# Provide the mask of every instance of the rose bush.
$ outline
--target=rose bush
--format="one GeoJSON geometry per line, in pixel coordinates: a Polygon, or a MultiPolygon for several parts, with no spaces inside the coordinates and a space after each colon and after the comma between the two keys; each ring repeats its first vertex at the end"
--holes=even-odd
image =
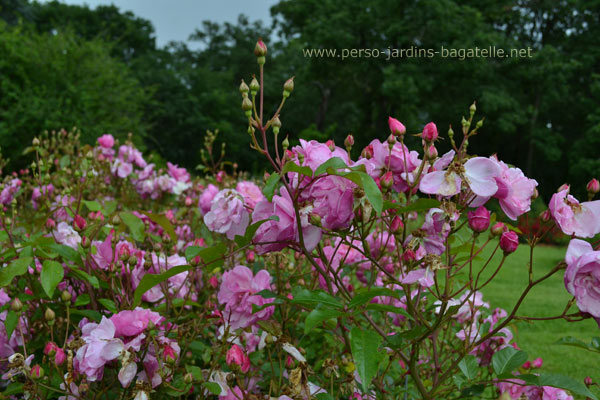
{"type": "MultiPolygon", "coordinates": [[[[281,109],[294,89],[293,78],[284,83],[282,101],[271,119],[263,118],[263,75],[268,47],[260,40],[255,47],[260,76],[240,87],[251,147],[265,156],[272,168],[262,182],[252,181],[211,154],[216,134],[206,135],[207,176],[199,179],[177,165],[148,159],[129,141],[121,144],[108,134],[101,136],[95,146],[80,145],[77,132],[52,132],[35,139],[28,151],[36,157],[30,168],[4,177],[1,191],[0,360],[2,396],[18,398],[101,399],[149,398],[294,399],[456,398],[477,396],[506,399],[571,399],[575,396],[597,397],[588,389],[593,384],[543,372],[542,358],[525,354],[515,341],[512,326],[517,320],[562,319],[574,322],[589,318],[600,320],[600,252],[598,242],[584,241],[600,233],[600,202],[592,199],[598,183],[589,184],[590,200],[579,203],[564,186],[553,197],[537,229],[526,236],[487,208],[496,201],[509,221],[528,214],[539,183],[494,157],[468,155],[468,142],[482,130],[482,121],[474,122],[475,104],[463,120],[461,141],[450,128],[447,138],[453,150],[439,156],[436,146],[442,136],[433,122],[416,132],[423,145],[411,150],[404,144],[409,131],[398,119],[389,117],[390,134],[357,151],[350,135],[342,148],[332,142],[300,141],[296,147],[279,138],[281,109]],[[524,267],[525,291],[515,294],[514,308],[505,311],[487,303],[482,293],[518,246],[535,247],[555,226],[572,238],[563,262],[539,269],[533,261],[524,267]],[[520,306],[532,288],[556,274],[563,273],[566,289],[573,297],[560,315],[542,318],[520,314],[520,306]],[[492,257],[482,260],[483,249],[492,247],[492,257]],[[503,254],[499,263],[492,262],[496,252],[503,254]]],[[[561,342],[598,351],[598,347],[563,338],[561,342]]]]}

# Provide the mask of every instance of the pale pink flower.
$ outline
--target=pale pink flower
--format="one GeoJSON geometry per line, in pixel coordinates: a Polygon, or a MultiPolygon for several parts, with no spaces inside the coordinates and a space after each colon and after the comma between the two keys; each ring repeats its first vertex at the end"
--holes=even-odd
{"type": "Polygon", "coordinates": [[[345,178],[337,176],[326,176],[311,184],[308,189],[304,191],[302,198],[313,204],[313,212],[321,217],[321,222],[323,227],[331,230],[348,228],[354,216],[353,208],[354,202],[353,192],[356,185],[351,181],[345,178]]]}
{"type": "Polygon", "coordinates": [[[600,324],[600,251],[595,251],[589,242],[578,239],[574,239],[570,241],[567,251],[565,260],[567,264],[564,277],[565,286],[568,292],[575,297],[580,311],[590,313],[600,324]]]}
{"type": "Polygon", "coordinates": [[[257,203],[266,199],[259,187],[254,183],[250,181],[239,181],[236,186],[236,191],[238,192],[243,196],[245,205],[250,208],[254,209],[257,203]]]}
{"type": "Polygon", "coordinates": [[[78,244],[81,243],[81,237],[70,225],[65,222],[60,222],[57,227],[53,232],[55,238],[58,243],[68,246],[76,250],[78,248],[78,244]]]}
{"type": "Polygon", "coordinates": [[[451,169],[444,171],[436,171],[430,172],[422,177],[419,187],[420,191],[427,194],[434,194],[446,197],[454,196],[460,192],[463,177],[471,190],[475,195],[487,197],[494,195],[498,190],[498,186],[495,178],[501,175],[501,169],[497,163],[487,158],[481,157],[476,157],[468,160],[464,165],[464,172],[461,177],[457,172],[451,169]]]}
{"type": "Polygon", "coordinates": [[[232,189],[224,189],[215,196],[212,202],[210,211],[204,217],[204,221],[209,230],[219,233],[226,234],[228,239],[233,240],[236,235],[243,236],[249,223],[250,219],[248,211],[245,209],[242,196],[236,191],[232,189]]]}
{"type": "Polygon", "coordinates": [[[86,375],[89,381],[102,380],[104,365],[120,356],[124,350],[124,343],[119,339],[115,338],[115,327],[112,321],[102,316],[101,324],[89,323],[82,327],[82,338],[85,344],[77,350],[74,365],[75,369],[80,373],[86,375]]]}
{"type": "Polygon", "coordinates": [[[573,235],[586,238],[591,238],[600,232],[600,200],[579,203],[579,201],[568,193],[569,189],[567,188],[553,195],[549,204],[549,208],[552,216],[562,231],[568,235],[573,235]]]}
{"type": "Polygon", "coordinates": [[[210,211],[211,207],[212,201],[219,191],[219,190],[214,184],[209,184],[207,188],[203,191],[199,198],[198,206],[200,209],[202,214],[204,215],[210,211]]]}
{"type": "Polygon", "coordinates": [[[227,271],[223,274],[221,286],[217,296],[219,303],[225,305],[225,309],[223,315],[225,321],[234,329],[248,327],[260,320],[268,319],[274,311],[274,307],[267,307],[253,314],[252,305],[259,307],[272,302],[272,299],[266,299],[256,293],[266,289],[270,289],[271,275],[265,270],[260,270],[254,277],[251,270],[244,266],[236,266],[233,270],[227,271]]]}

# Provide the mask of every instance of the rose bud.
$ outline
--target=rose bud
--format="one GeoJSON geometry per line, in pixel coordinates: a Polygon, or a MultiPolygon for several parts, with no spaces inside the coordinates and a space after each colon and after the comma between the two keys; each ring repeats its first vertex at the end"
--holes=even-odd
{"type": "Polygon", "coordinates": [[[405,250],[402,256],[402,260],[406,262],[414,261],[416,258],[415,252],[413,250],[409,249],[405,250]]]}
{"type": "Polygon", "coordinates": [[[326,141],[326,144],[330,150],[330,151],[334,152],[336,147],[333,140],[330,139],[326,141]]]}
{"type": "Polygon", "coordinates": [[[566,184],[561,185],[557,190],[557,192],[560,192],[564,190],[568,190],[570,187],[569,185],[565,183],[566,184]]]}
{"type": "Polygon", "coordinates": [[[218,286],[218,280],[216,276],[214,275],[210,277],[208,281],[210,286],[216,289],[218,286]]]}
{"type": "Polygon", "coordinates": [[[598,194],[596,193],[600,192],[600,183],[597,179],[593,178],[595,179],[590,180],[587,185],[586,188],[589,194],[598,194]]]}
{"type": "Polygon", "coordinates": [[[500,239],[500,247],[504,252],[505,254],[509,254],[514,252],[517,248],[519,243],[518,239],[518,235],[513,231],[509,231],[503,233],[500,239]]]}
{"type": "Polygon", "coordinates": [[[347,148],[351,148],[354,144],[355,143],[353,135],[349,134],[344,141],[344,146],[347,148]]]}
{"type": "Polygon", "coordinates": [[[227,364],[231,367],[235,365],[239,366],[240,370],[244,373],[248,372],[250,365],[250,361],[247,355],[243,351],[239,345],[235,344],[228,350],[226,356],[226,360],[227,364]]]}
{"type": "Polygon", "coordinates": [[[390,225],[390,231],[393,233],[398,233],[402,231],[403,225],[401,218],[399,216],[395,216],[392,220],[392,221],[390,225]]]}
{"type": "Polygon", "coordinates": [[[246,259],[248,263],[253,263],[255,260],[255,255],[254,251],[251,250],[246,253],[246,259]]]}
{"type": "Polygon", "coordinates": [[[393,135],[398,136],[402,136],[406,132],[406,128],[405,127],[401,122],[394,118],[390,116],[388,119],[388,125],[390,130],[393,135]]]}
{"type": "Polygon", "coordinates": [[[468,212],[468,222],[469,226],[474,232],[479,233],[483,232],[489,228],[490,222],[490,211],[485,208],[484,206],[480,206],[480,207],[473,211],[468,212]]]}
{"type": "Polygon", "coordinates": [[[76,215],[74,218],[73,226],[76,231],[81,231],[85,229],[87,223],[83,217],[79,215],[76,215]]]}
{"type": "Polygon", "coordinates": [[[584,380],[584,384],[587,386],[589,386],[593,385],[593,381],[591,377],[587,376],[584,380]]]}
{"type": "Polygon", "coordinates": [[[45,346],[43,352],[45,355],[52,356],[56,355],[57,352],[59,348],[57,344],[54,342],[47,342],[45,346]]]}
{"type": "Polygon", "coordinates": [[[254,53],[256,57],[265,57],[267,53],[267,47],[260,37],[255,46],[254,53]]]}
{"type": "Polygon", "coordinates": [[[49,229],[54,229],[56,227],[56,223],[53,219],[49,218],[46,221],[46,227],[49,229]]]}
{"type": "Polygon", "coordinates": [[[492,235],[497,236],[498,236],[507,231],[508,230],[505,225],[501,222],[497,222],[492,226],[491,231],[492,235]]]}
{"type": "Polygon", "coordinates": [[[44,372],[43,368],[39,365],[38,366],[37,364],[32,367],[31,366],[30,374],[31,378],[35,380],[40,379],[44,376],[44,372]]]}
{"type": "Polygon", "coordinates": [[[543,364],[543,361],[541,357],[538,357],[533,361],[532,366],[535,368],[541,368],[543,364]]]}
{"type": "Polygon", "coordinates": [[[391,188],[394,182],[393,176],[391,171],[388,171],[381,177],[380,182],[382,189],[386,189],[386,190],[391,188]]]}
{"type": "Polygon", "coordinates": [[[177,359],[177,355],[174,349],[169,345],[165,345],[163,352],[163,358],[165,362],[169,364],[173,364],[176,360],[177,359]]]}
{"type": "Polygon", "coordinates": [[[372,145],[368,145],[368,146],[364,148],[361,154],[361,157],[367,159],[371,159],[373,156],[373,149],[372,145]]]}
{"type": "Polygon", "coordinates": [[[526,369],[530,369],[531,367],[531,363],[532,362],[529,361],[525,362],[522,366],[522,368],[526,369]]]}
{"type": "Polygon", "coordinates": [[[191,197],[190,196],[186,196],[185,201],[185,206],[190,207],[193,203],[193,201],[191,197]]]}
{"type": "Polygon", "coordinates": [[[59,348],[56,350],[56,354],[54,360],[56,365],[58,366],[62,365],[65,361],[66,359],[66,355],[63,349],[59,348]]]}
{"type": "Polygon", "coordinates": [[[540,218],[543,222],[547,222],[551,220],[552,216],[550,212],[550,210],[545,210],[540,214],[540,218]]]}
{"type": "Polygon", "coordinates": [[[434,122],[429,122],[424,128],[421,136],[424,140],[428,142],[432,142],[436,140],[438,138],[438,134],[437,127],[434,122]]]}

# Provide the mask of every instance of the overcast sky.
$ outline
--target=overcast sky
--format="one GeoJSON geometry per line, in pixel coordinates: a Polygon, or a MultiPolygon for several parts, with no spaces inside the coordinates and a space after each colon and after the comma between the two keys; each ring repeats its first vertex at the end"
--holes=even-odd
{"type": "MultiPolygon", "coordinates": [[[[139,16],[149,20],[153,23],[157,38],[157,45],[162,46],[171,41],[187,41],[188,37],[196,28],[201,26],[201,21],[208,20],[216,22],[236,22],[239,14],[245,14],[253,21],[259,19],[269,25],[271,21],[269,8],[277,2],[276,0],[58,0],[64,3],[69,4],[82,5],[86,4],[94,9],[97,5],[108,5],[113,4],[121,9],[130,11],[139,16]]],[[[192,49],[200,44],[196,42],[196,44],[188,43],[192,49]]]]}

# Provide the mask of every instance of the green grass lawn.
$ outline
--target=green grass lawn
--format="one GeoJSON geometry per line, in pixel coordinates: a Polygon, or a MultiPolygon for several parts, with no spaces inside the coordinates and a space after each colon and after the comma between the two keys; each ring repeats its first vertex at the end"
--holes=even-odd
{"type": "MultiPolygon", "coordinates": [[[[530,360],[540,357],[544,359],[543,371],[563,374],[582,382],[585,376],[591,376],[596,383],[600,378],[600,355],[569,346],[553,345],[562,336],[572,336],[589,343],[593,336],[600,336],[600,330],[594,320],[590,319],[582,322],[571,323],[561,320],[527,322],[520,321],[510,326],[521,349],[527,352],[530,360]]],[[[523,290],[527,285],[529,253],[529,245],[521,244],[515,253],[509,256],[498,275],[488,286],[483,289],[484,299],[490,303],[491,307],[502,307],[510,313],[523,290]]],[[[571,297],[564,287],[563,278],[563,271],[558,271],[555,275],[533,288],[521,306],[517,314],[532,317],[546,317],[560,314],[571,297]]],[[[560,261],[564,259],[566,247],[553,247],[539,244],[534,251],[534,278],[542,276],[560,261]]],[[[501,259],[501,251],[498,251],[488,268],[491,273],[501,259]]],[[[484,251],[483,260],[487,260],[493,249],[492,242],[484,251]]],[[[577,307],[573,307],[570,312],[575,311],[577,307]]]]}

